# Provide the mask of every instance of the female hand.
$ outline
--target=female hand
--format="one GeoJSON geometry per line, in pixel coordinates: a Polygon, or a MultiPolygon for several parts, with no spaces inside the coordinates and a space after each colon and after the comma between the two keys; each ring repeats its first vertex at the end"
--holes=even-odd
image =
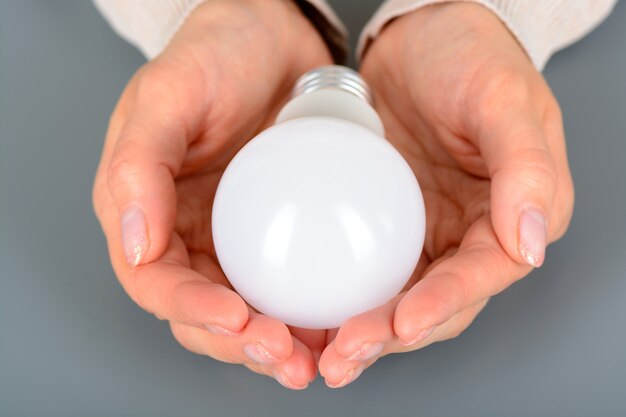
{"type": "Polygon", "coordinates": [[[559,238],[566,231],[573,210],[573,186],[569,171],[559,106],[546,83],[504,24],[489,10],[477,4],[458,2],[427,7],[394,20],[370,47],[363,62],[362,73],[373,89],[377,107],[386,127],[388,138],[409,162],[422,188],[426,207],[427,225],[424,251],[414,275],[402,293],[386,305],[348,320],[322,354],[318,369],[329,385],[335,387],[346,385],[380,357],[390,353],[416,350],[434,342],[456,337],[469,325],[491,297],[543,263],[546,244],[559,238]]]}
{"type": "Polygon", "coordinates": [[[217,263],[212,241],[211,222],[212,201],[221,174],[232,157],[253,136],[272,122],[277,112],[287,99],[295,79],[310,68],[331,63],[329,52],[318,34],[293,2],[278,0],[217,0],[204,3],[194,10],[163,53],[140,69],[126,87],[112,116],[93,190],[94,207],[107,239],[110,256],[116,275],[131,298],[144,309],[170,322],[173,335],[186,349],[227,362],[241,363],[256,372],[273,376],[286,387],[297,389],[304,388],[316,375],[315,355],[308,346],[320,343],[319,352],[325,345],[325,332],[301,332],[297,339],[283,323],[254,312],[232,289],[217,263]]]}

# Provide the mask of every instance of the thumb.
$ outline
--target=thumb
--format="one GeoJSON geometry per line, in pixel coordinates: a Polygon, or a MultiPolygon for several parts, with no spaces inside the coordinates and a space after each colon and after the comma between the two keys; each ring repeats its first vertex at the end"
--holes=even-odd
{"type": "Polygon", "coordinates": [[[479,146],[491,178],[491,216],[494,229],[500,242],[511,258],[538,268],[543,264],[547,242],[547,228],[557,186],[557,170],[541,126],[531,119],[525,119],[519,115],[532,114],[526,110],[516,111],[509,111],[497,118],[494,124],[484,124],[485,129],[479,134],[479,146]]]}
{"type": "MultiPolygon", "coordinates": [[[[129,118],[120,133],[107,170],[107,186],[118,208],[124,254],[129,265],[134,266],[155,260],[165,251],[173,231],[176,217],[176,193],[174,179],[183,161],[187,145],[185,132],[181,125],[168,124],[164,121],[176,119],[151,110],[143,111],[139,110],[129,118]]],[[[147,106],[148,110],[155,107],[147,106]]]]}

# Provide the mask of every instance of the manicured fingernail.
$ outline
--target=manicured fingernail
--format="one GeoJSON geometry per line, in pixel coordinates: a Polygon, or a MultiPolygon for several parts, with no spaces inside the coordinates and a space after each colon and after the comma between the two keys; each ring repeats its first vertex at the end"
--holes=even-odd
{"type": "Polygon", "coordinates": [[[347,359],[352,361],[357,360],[362,361],[366,361],[375,357],[379,355],[383,350],[385,346],[383,342],[377,342],[373,343],[365,343],[362,347],[347,358],[347,359]]]}
{"type": "Polygon", "coordinates": [[[308,387],[308,383],[304,385],[296,385],[291,382],[284,371],[278,371],[274,372],[274,378],[283,386],[289,389],[296,390],[300,390],[304,389],[308,387]]]}
{"type": "Polygon", "coordinates": [[[122,230],[122,238],[125,255],[128,264],[132,267],[137,266],[141,261],[147,250],[148,246],[147,228],[144,213],[138,206],[130,206],[124,213],[121,220],[122,230]]]}
{"type": "Polygon", "coordinates": [[[435,329],[434,325],[433,327],[427,328],[420,331],[416,337],[410,340],[405,342],[405,341],[400,340],[400,343],[405,346],[411,346],[416,344],[428,337],[435,329]]]}
{"type": "Polygon", "coordinates": [[[204,327],[210,332],[217,335],[224,336],[236,336],[240,334],[239,332],[235,332],[227,329],[218,325],[212,324],[205,324],[204,327]]]}
{"type": "Polygon", "coordinates": [[[526,263],[535,267],[540,267],[543,263],[545,254],[547,229],[545,218],[539,209],[529,208],[523,211],[520,217],[519,228],[519,251],[526,263]]]}
{"type": "Polygon", "coordinates": [[[360,376],[364,369],[363,365],[350,369],[345,376],[339,383],[335,384],[331,384],[326,381],[327,385],[332,388],[339,388],[345,386],[349,384],[355,380],[360,376]]]}
{"type": "Polygon", "coordinates": [[[250,360],[259,364],[269,364],[274,363],[278,360],[272,355],[259,343],[247,343],[243,348],[245,354],[250,360]]]}

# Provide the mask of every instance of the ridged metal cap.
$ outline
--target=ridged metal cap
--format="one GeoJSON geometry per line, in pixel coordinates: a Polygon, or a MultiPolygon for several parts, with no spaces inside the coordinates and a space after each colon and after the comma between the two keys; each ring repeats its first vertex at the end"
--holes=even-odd
{"type": "Polygon", "coordinates": [[[373,105],[373,98],[369,87],[359,73],[345,66],[332,65],[316,68],[307,72],[300,77],[297,81],[292,92],[292,97],[299,96],[323,89],[339,89],[350,93],[373,105]]]}

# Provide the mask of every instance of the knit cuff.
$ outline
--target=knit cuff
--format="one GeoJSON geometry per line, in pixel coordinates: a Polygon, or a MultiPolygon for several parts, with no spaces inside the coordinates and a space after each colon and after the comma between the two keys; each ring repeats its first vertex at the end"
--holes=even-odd
{"type": "MultiPolygon", "coordinates": [[[[138,48],[148,59],[152,59],[162,51],[193,10],[205,0],[154,0],[150,1],[136,0],[93,0],[96,6],[115,31],[123,38],[138,48]]],[[[307,16],[326,42],[336,62],[344,62],[346,54],[346,30],[335,14],[323,0],[295,0],[303,13],[307,16]]]]}
{"type": "Polygon", "coordinates": [[[161,52],[192,11],[205,0],[168,0],[152,1],[130,0],[94,0],[95,5],[111,26],[120,36],[139,49],[148,59],[152,59],[161,52]]]}

